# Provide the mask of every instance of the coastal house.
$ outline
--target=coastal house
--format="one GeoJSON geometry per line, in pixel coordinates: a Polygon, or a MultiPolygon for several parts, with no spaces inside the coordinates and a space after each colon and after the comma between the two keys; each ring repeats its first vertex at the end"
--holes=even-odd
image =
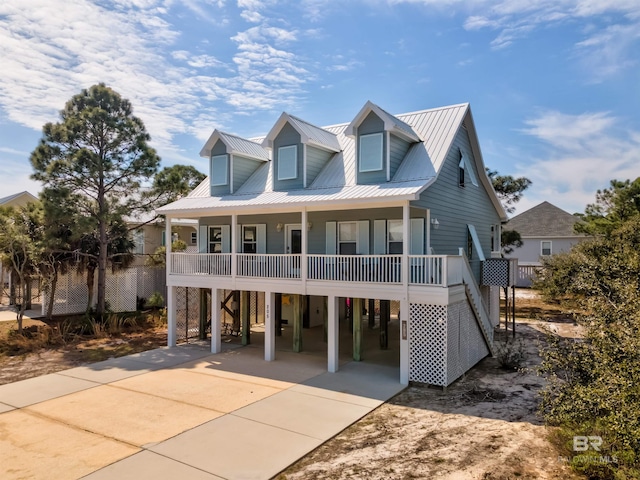
{"type": "Polygon", "coordinates": [[[186,308],[178,304],[183,289],[199,292],[199,316],[210,325],[212,353],[220,352],[223,320],[229,314],[240,326],[243,342],[263,347],[265,360],[274,361],[282,348],[301,353],[319,347],[330,372],[336,372],[345,356],[360,361],[374,361],[382,351],[397,368],[400,383],[412,381],[447,386],[493,350],[493,329],[499,318],[498,288],[480,283],[488,260],[499,255],[501,223],[507,218],[486,173],[469,104],[461,104],[397,115],[393,115],[368,101],[350,122],[322,128],[284,112],[264,137],[249,139],[214,130],[199,154],[210,162],[209,177],[187,196],[157,210],[166,217],[166,233],[171,231],[173,219],[194,218],[198,223],[198,253],[172,253],[167,245],[167,267],[169,346],[177,344],[186,308]]]}

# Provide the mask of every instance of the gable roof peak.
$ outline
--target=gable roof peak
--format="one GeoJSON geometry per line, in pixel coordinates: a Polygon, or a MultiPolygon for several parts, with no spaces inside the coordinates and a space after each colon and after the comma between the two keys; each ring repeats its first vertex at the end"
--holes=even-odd
{"type": "Polygon", "coordinates": [[[273,148],[273,141],[287,122],[297,131],[301,138],[301,143],[310,145],[334,152],[339,152],[341,148],[340,144],[335,134],[286,112],[283,112],[272,128],[263,140],[261,145],[265,148],[273,148]]]}
{"type": "Polygon", "coordinates": [[[414,130],[411,126],[383,109],[369,100],[368,100],[358,113],[352,122],[345,128],[344,135],[351,137],[355,137],[359,126],[371,111],[383,121],[385,131],[389,131],[410,141],[414,142],[418,142],[422,141],[418,134],[414,130]]]}
{"type": "Polygon", "coordinates": [[[222,141],[226,148],[228,154],[238,155],[262,161],[269,161],[269,154],[261,145],[257,143],[239,136],[223,132],[215,128],[200,152],[200,157],[210,157],[212,149],[218,140],[222,141]]]}

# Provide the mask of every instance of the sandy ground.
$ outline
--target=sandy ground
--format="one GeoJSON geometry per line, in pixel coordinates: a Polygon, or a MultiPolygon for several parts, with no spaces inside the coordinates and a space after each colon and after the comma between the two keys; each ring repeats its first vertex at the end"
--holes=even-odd
{"type": "MultiPolygon", "coordinates": [[[[580,335],[572,320],[551,307],[539,308],[539,300],[530,296],[518,298],[519,308],[537,318],[517,320],[517,335],[525,344],[526,356],[522,371],[503,370],[495,358],[486,358],[464,376],[446,389],[417,385],[413,385],[282,473],[278,479],[432,479],[565,479],[578,478],[558,460],[558,453],[547,439],[550,433],[537,412],[538,392],[543,385],[533,368],[541,361],[538,352],[540,344],[545,341],[544,329],[549,329],[558,335],[573,337],[580,335]]],[[[497,334],[496,339],[504,339],[503,331],[497,334]]]]}

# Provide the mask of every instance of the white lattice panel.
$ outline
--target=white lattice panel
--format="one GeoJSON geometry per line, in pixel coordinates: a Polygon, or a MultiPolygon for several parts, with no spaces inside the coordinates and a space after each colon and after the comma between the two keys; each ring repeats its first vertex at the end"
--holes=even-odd
{"type": "Polygon", "coordinates": [[[447,347],[447,307],[440,305],[412,304],[410,305],[409,338],[409,380],[441,386],[445,386],[447,378],[446,371],[447,347]]]}
{"type": "Polygon", "coordinates": [[[472,367],[483,358],[490,354],[479,326],[470,306],[466,300],[448,306],[447,339],[447,385],[449,385],[472,367]]]}

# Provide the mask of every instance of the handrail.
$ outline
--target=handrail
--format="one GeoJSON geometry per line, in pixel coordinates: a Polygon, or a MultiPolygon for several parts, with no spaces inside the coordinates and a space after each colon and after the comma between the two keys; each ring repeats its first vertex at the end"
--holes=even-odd
{"type": "Polygon", "coordinates": [[[237,254],[237,276],[242,277],[275,278],[286,279],[301,279],[300,267],[301,261],[301,255],[297,254],[237,254]]]}
{"type": "Polygon", "coordinates": [[[170,274],[197,275],[228,276],[231,274],[231,254],[219,253],[189,253],[177,252],[171,253],[170,268],[170,274]]]}

